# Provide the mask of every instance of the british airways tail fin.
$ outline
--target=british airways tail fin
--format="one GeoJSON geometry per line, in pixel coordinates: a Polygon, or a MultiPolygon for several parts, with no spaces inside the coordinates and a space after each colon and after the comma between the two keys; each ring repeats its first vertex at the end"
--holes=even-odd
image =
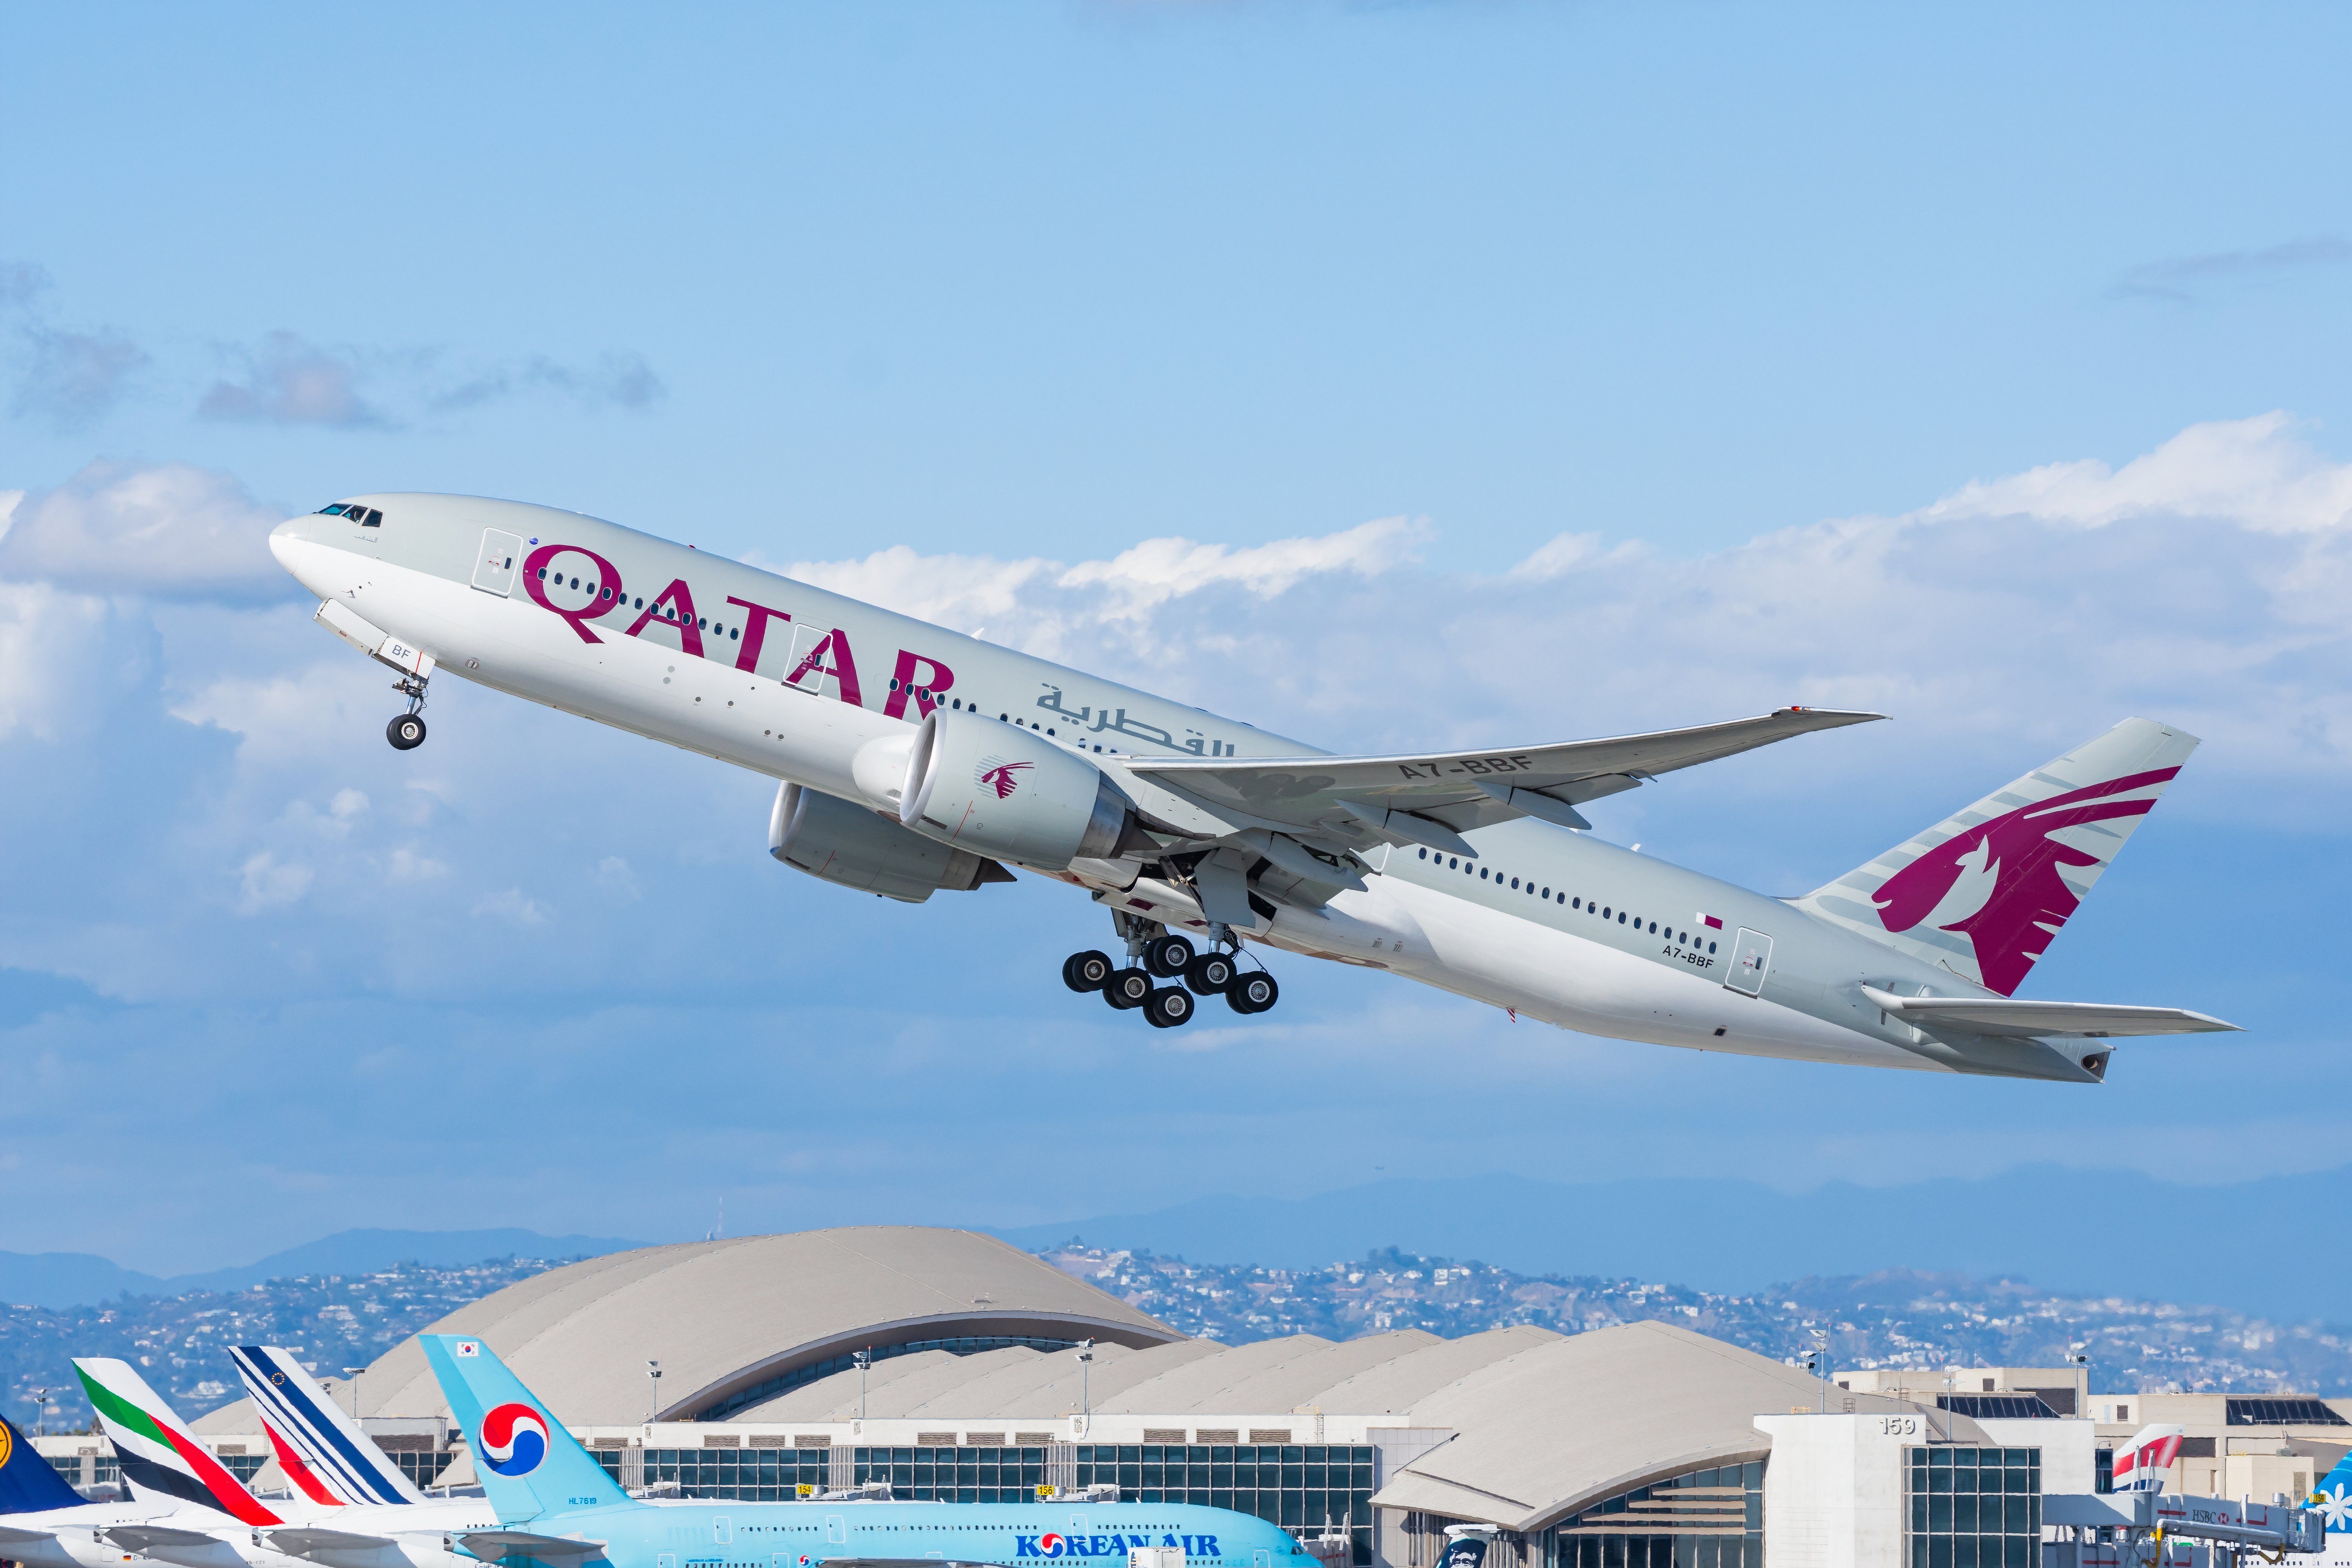
{"type": "Polygon", "coordinates": [[[465,1435],[487,1498],[502,1524],[514,1524],[596,1507],[635,1506],[618,1483],[478,1338],[428,1334],[418,1337],[444,1395],[465,1435]]]}
{"type": "Polygon", "coordinates": [[[2185,1437],[2185,1429],[2179,1425],[2155,1424],[2146,1426],[2114,1454],[2113,1491],[2119,1493],[2163,1490],[2185,1437]]]}
{"type": "Polygon", "coordinates": [[[127,1363],[113,1358],[75,1358],[72,1363],[118,1458],[121,1475],[135,1496],[188,1503],[226,1513],[249,1525],[274,1525],[285,1522],[257,1499],[205,1448],[127,1363]]]}
{"type": "Polygon", "coordinates": [[[2196,737],[2153,721],[2131,718],[1798,900],[1798,907],[2005,995],[2011,996],[2200,742],[2196,737]]]}
{"type": "Polygon", "coordinates": [[[37,1449],[33,1442],[4,1416],[0,1415],[0,1514],[22,1513],[81,1506],[86,1501],[37,1449]]]}
{"type": "Polygon", "coordinates": [[[313,1500],[346,1504],[407,1504],[422,1501],[421,1492],[336,1403],[325,1397],[317,1381],[288,1352],[273,1346],[239,1346],[230,1352],[241,1379],[280,1451],[281,1465],[309,1496],[314,1483],[331,1495],[313,1500]],[[286,1449],[291,1449],[296,1464],[285,1466],[286,1449]]]}

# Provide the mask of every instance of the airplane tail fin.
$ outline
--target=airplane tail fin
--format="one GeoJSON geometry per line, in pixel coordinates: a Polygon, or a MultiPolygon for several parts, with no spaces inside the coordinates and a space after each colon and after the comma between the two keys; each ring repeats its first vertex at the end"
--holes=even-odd
{"type": "Polygon", "coordinates": [[[2348,1452],[2316,1485],[2305,1505],[2323,1510],[2326,1533],[2332,1536],[2352,1533],[2352,1452],[2348,1452]]]}
{"type": "Polygon", "coordinates": [[[1795,902],[1797,907],[2011,996],[2200,742],[2197,738],[2154,721],[2129,719],[1795,902]]]}
{"type": "Polygon", "coordinates": [[[268,1346],[233,1347],[232,1359],[278,1451],[281,1466],[308,1496],[314,1483],[332,1495],[314,1500],[349,1504],[409,1504],[423,1500],[421,1493],[406,1476],[321,1389],[310,1373],[285,1350],[268,1346]],[[286,1463],[290,1449],[295,1463],[286,1463]]]}
{"type": "Polygon", "coordinates": [[[120,1462],[121,1474],[134,1494],[156,1500],[167,1499],[224,1512],[249,1525],[276,1525],[284,1521],[264,1505],[196,1439],[182,1421],[126,1362],[110,1358],[74,1358],[73,1364],[120,1462]]]}
{"type": "Polygon", "coordinates": [[[479,1339],[427,1333],[419,1340],[452,1412],[466,1436],[487,1498],[502,1524],[514,1524],[593,1507],[629,1505],[632,1501],[615,1480],[479,1339]]]}
{"type": "Polygon", "coordinates": [[[2115,1453],[2112,1489],[2117,1493],[2163,1490],[2185,1437],[2185,1429],[2179,1425],[2155,1424],[2146,1426],[2115,1453]]]}
{"type": "Polygon", "coordinates": [[[33,1442],[4,1416],[0,1415],[0,1515],[20,1513],[81,1506],[86,1500],[37,1449],[33,1442]]]}

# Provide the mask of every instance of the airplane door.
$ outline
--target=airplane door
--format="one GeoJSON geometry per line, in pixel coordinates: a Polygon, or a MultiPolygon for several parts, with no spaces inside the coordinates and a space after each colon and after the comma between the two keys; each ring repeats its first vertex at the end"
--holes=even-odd
{"type": "Polygon", "coordinates": [[[731,1521],[724,1515],[713,1519],[713,1544],[731,1544],[731,1521]]]}
{"type": "Polygon", "coordinates": [[[1759,994],[1770,964],[1773,942],[1769,936],[1743,927],[1739,931],[1724,984],[1725,987],[1753,996],[1759,994]]]}
{"type": "Polygon", "coordinates": [[[496,529],[486,529],[471,582],[472,587],[503,596],[510,596],[517,566],[522,549],[522,541],[520,536],[496,529]]]}
{"type": "MultiPolygon", "coordinates": [[[[793,626],[793,635],[783,673],[788,679],[829,634],[828,629],[796,621],[793,626]]],[[[822,695],[825,678],[824,661],[820,660],[797,679],[790,681],[795,688],[813,694],[822,695]]]]}
{"type": "Polygon", "coordinates": [[[663,1552],[656,1555],[656,1568],[678,1568],[678,1558],[676,1552],[663,1552]]]}
{"type": "Polygon", "coordinates": [[[829,1514],[826,1518],[826,1539],[829,1543],[842,1544],[846,1542],[845,1519],[844,1515],[829,1514]]]}

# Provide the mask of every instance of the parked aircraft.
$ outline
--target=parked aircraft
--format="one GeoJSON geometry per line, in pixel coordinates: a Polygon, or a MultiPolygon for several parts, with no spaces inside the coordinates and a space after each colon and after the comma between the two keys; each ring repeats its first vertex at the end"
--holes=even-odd
{"type": "Polygon", "coordinates": [[[2164,723],[2130,719],[1798,900],[1773,899],[1591,837],[1580,807],[1673,771],[1878,714],[1803,709],[1650,734],[1512,748],[1345,756],[593,518],[520,503],[426,493],[348,499],[275,529],[272,552],[320,601],[320,622],[395,671],[409,705],[387,728],[395,747],[421,743],[428,681],[442,671],[777,778],[771,854],[824,879],[909,902],[1009,879],[1014,866],[1079,888],[1108,911],[1126,953],[1080,951],[1063,963],[1064,984],[1166,1028],[1188,1022],[1202,995],[1250,1015],[1275,1005],[1279,987],[1254,955],[1271,948],[1386,971],[1569,1029],[1663,1045],[1830,1062],[2089,1082],[2104,1078],[2115,1037],[2231,1028],[2181,1008],[2025,1001],[2013,993],[2198,742],[2164,723]]]}
{"type": "Polygon", "coordinates": [[[0,1558],[31,1568],[120,1568],[136,1554],[99,1540],[99,1532],[109,1527],[170,1517],[173,1523],[198,1516],[214,1522],[227,1522],[227,1516],[212,1510],[190,1510],[178,1502],[89,1502],[80,1496],[15,1425],[0,1415],[0,1558]]]}
{"type": "Polygon", "coordinates": [[[479,1477],[504,1530],[468,1547],[488,1558],[494,1539],[508,1553],[559,1568],[601,1563],[613,1568],[676,1568],[676,1564],[771,1564],[774,1568],[818,1568],[830,1560],[918,1568],[928,1559],[994,1564],[1103,1558],[1123,1565],[1138,1549],[1181,1550],[1189,1568],[1310,1568],[1317,1562],[1290,1533],[1247,1514],[1183,1503],[1054,1500],[994,1505],[873,1501],[846,1505],[724,1501],[656,1506],[633,1499],[481,1341],[462,1336],[426,1334],[419,1338],[445,1396],[477,1459],[479,1477]]]}

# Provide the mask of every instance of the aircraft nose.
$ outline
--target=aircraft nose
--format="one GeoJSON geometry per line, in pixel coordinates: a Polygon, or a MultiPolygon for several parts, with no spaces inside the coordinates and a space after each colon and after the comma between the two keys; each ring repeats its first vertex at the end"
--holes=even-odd
{"type": "Polygon", "coordinates": [[[302,519],[289,519],[273,529],[268,541],[271,552],[281,567],[290,572],[294,570],[293,557],[294,548],[299,542],[299,535],[302,519]]]}

